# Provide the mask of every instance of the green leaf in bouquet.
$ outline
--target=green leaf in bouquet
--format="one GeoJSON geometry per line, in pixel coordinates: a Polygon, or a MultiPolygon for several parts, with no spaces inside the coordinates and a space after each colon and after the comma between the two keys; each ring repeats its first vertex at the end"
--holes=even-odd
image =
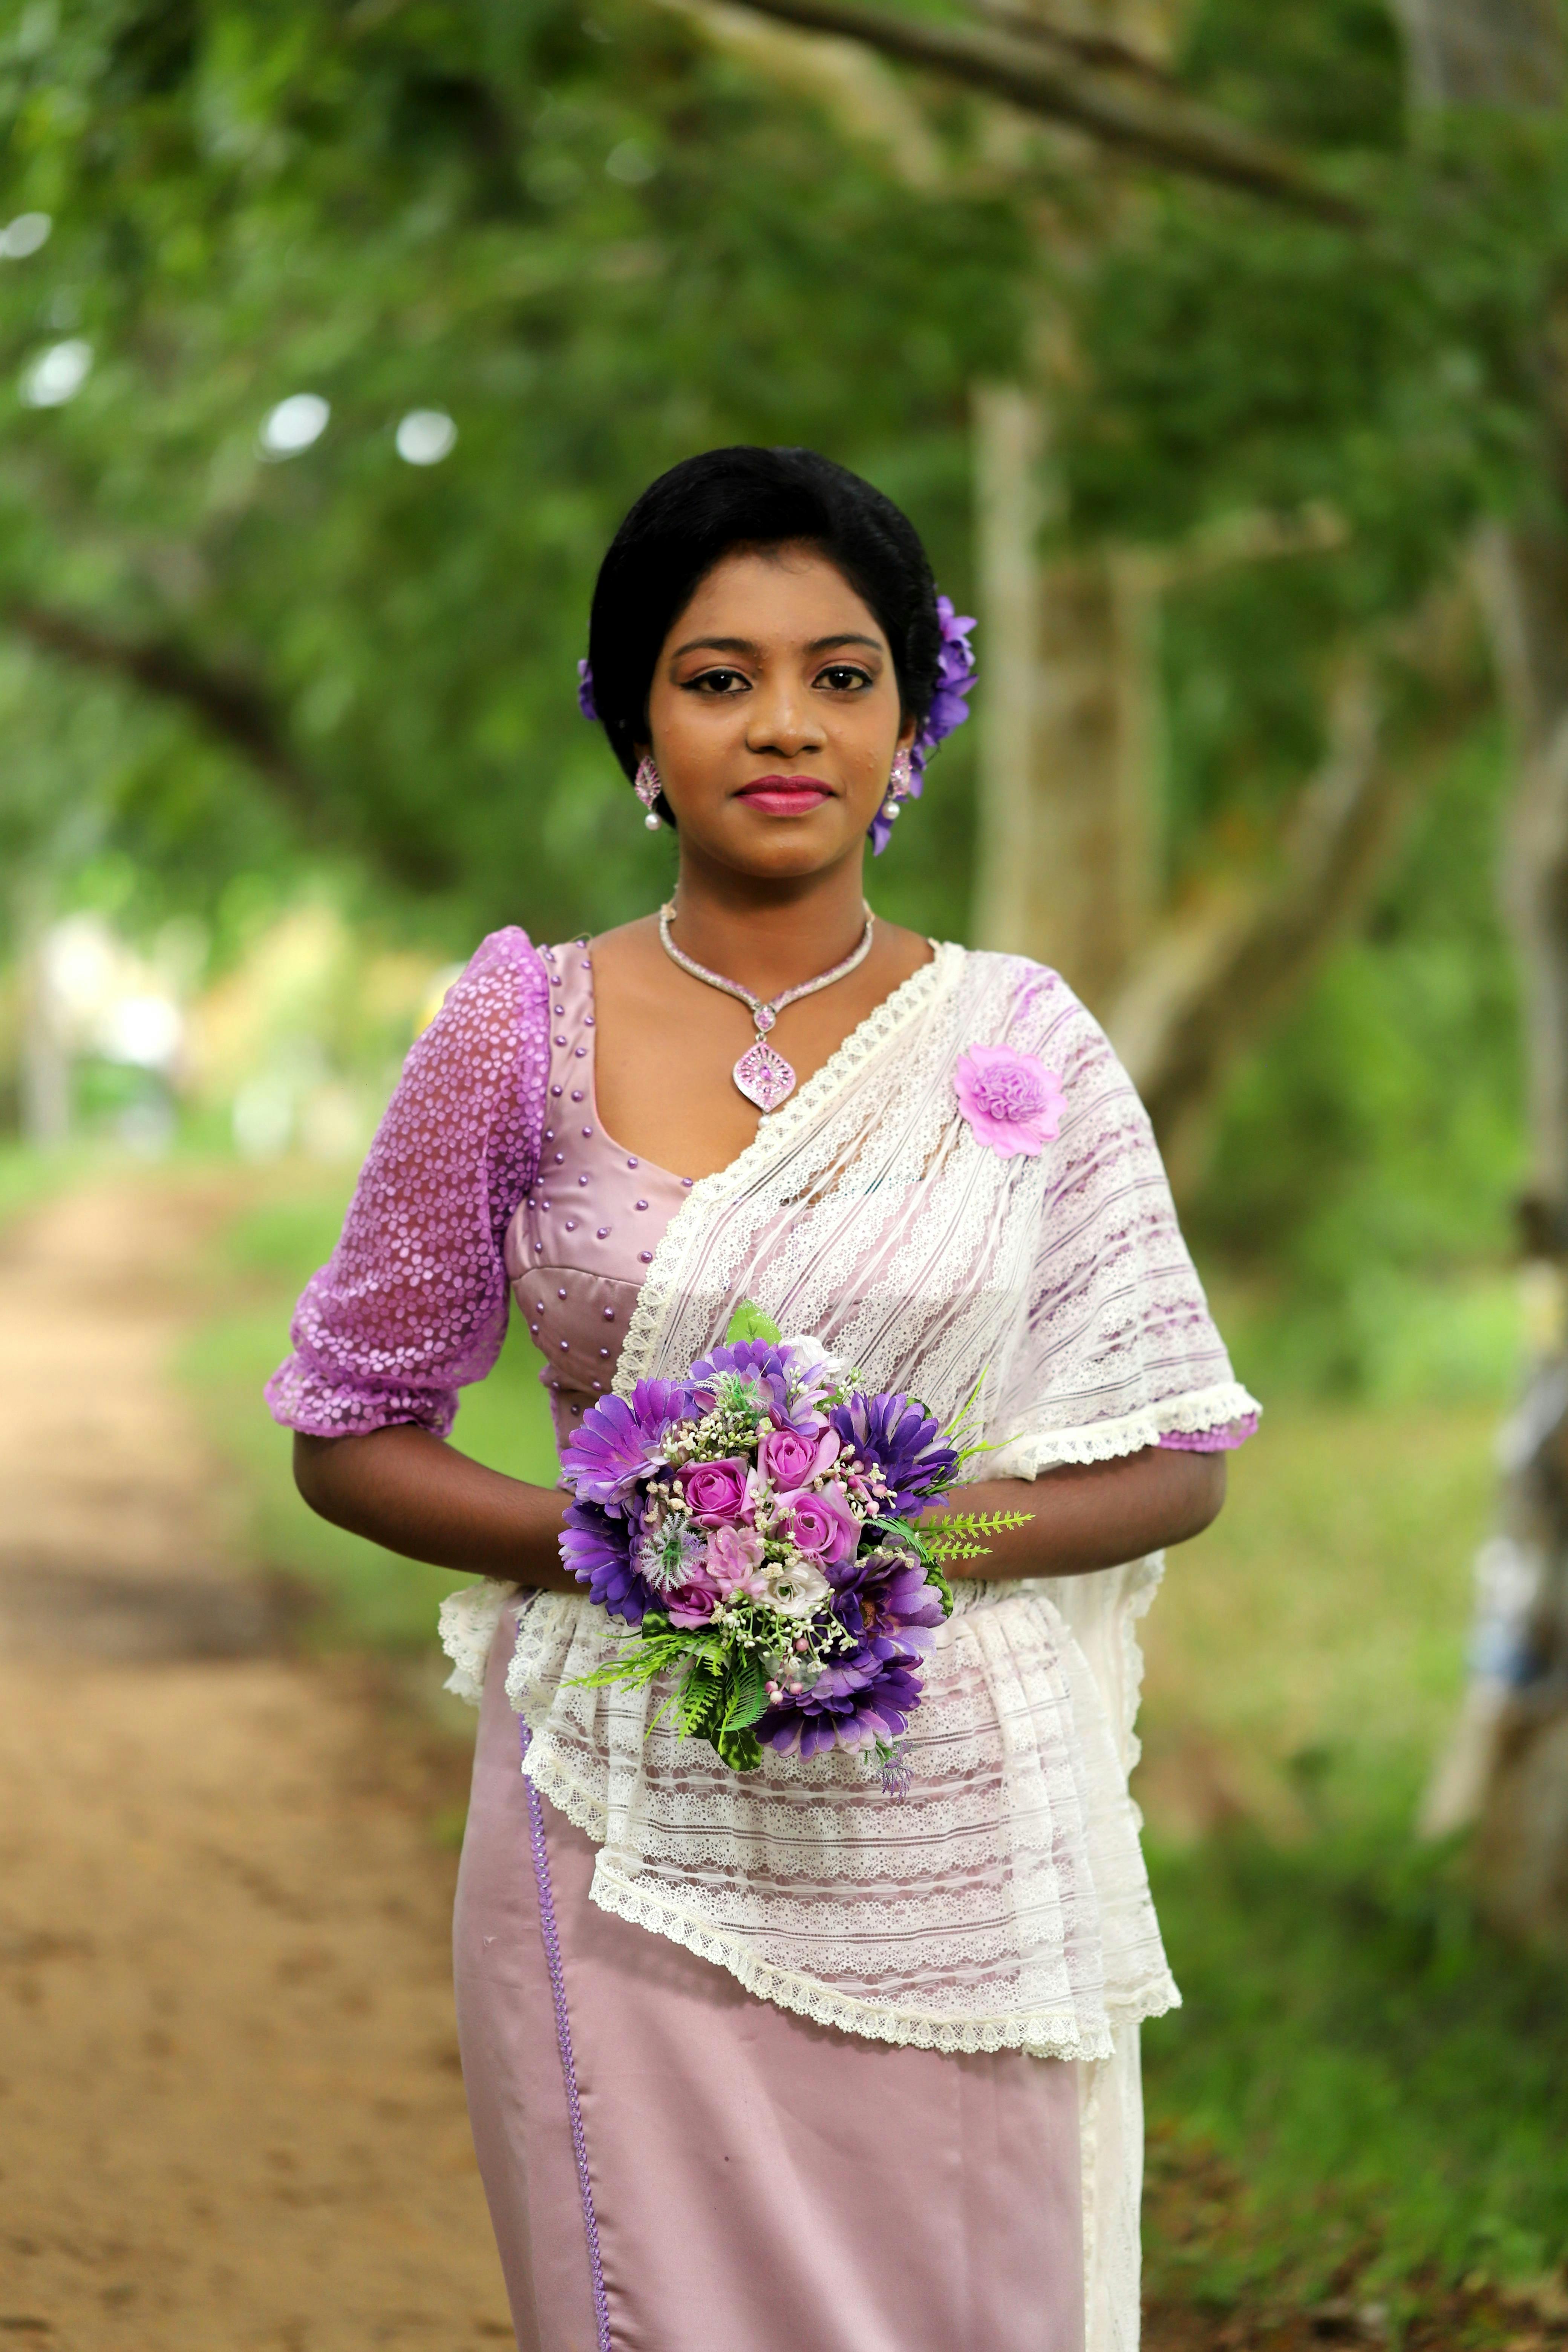
{"type": "Polygon", "coordinates": [[[676,1720],[682,1736],[711,1737],[721,1717],[724,1696],[724,1678],[704,1661],[692,1665],[680,1686],[675,1703],[676,1720]]]}
{"type": "Polygon", "coordinates": [[[666,1632],[632,1642],[605,1664],[584,1675],[571,1678],[571,1687],[606,1687],[627,1683],[636,1687],[651,1682],[668,1666],[681,1663],[689,1654],[689,1639],[679,1633],[666,1632]]]}
{"type": "Polygon", "coordinates": [[[931,1567],[942,1560],[966,1559],[988,1556],[993,1546],[978,1538],[1029,1524],[1035,1516],[1031,1513],[1004,1511],[982,1514],[955,1514],[936,1524],[929,1524],[921,1530],[921,1541],[931,1567]]]}
{"type": "Polygon", "coordinates": [[[944,1616],[951,1617],[955,1603],[952,1584],[935,1559],[925,1562],[927,1583],[937,1591],[941,1598],[944,1616]]]}
{"type": "Polygon", "coordinates": [[[762,1746],[752,1731],[721,1729],[715,1744],[721,1761],[736,1771],[750,1771],[758,1769],[762,1761],[762,1746]]]}
{"type": "Polygon", "coordinates": [[[747,1728],[760,1718],[767,1706],[764,1675],[759,1661],[753,1656],[747,1656],[731,1680],[721,1729],[728,1733],[737,1733],[747,1728]]]}
{"type": "Polygon", "coordinates": [[[725,1333],[725,1345],[736,1345],[750,1341],[762,1341],[768,1344],[777,1344],[782,1337],[779,1327],[751,1299],[742,1299],[734,1309],[725,1333]]]}

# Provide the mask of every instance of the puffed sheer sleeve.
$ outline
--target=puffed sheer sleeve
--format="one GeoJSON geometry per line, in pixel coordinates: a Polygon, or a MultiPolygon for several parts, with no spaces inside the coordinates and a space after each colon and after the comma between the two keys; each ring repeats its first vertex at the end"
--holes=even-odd
{"type": "Polygon", "coordinates": [[[293,1351],[267,1385],[273,1418],[308,1434],[335,1438],[410,1422],[445,1436],[453,1423],[460,1388],[489,1371],[504,1337],[510,1299],[502,1254],[506,1225],[537,1172],[548,1066],[548,982],[542,961],[521,929],[489,935],[448,994],[443,1009],[413,1046],[362,1171],[334,1255],[306,1286],[290,1327],[293,1351]]]}
{"type": "Polygon", "coordinates": [[[1235,1376],[1183,1236],[1148,1115],[1103,1032],[1058,976],[1037,969],[1019,1009],[1031,1049],[1057,1073],[1066,1097],[1058,1135],[1045,1146],[1043,1198],[1027,1307],[1016,1347],[986,1411],[987,1430],[1002,1444],[979,1475],[1032,1476],[1057,1465],[1107,1460],[1156,1444],[1215,1451],[1238,1445],[1256,1429],[1259,1407],[1235,1376]]]}

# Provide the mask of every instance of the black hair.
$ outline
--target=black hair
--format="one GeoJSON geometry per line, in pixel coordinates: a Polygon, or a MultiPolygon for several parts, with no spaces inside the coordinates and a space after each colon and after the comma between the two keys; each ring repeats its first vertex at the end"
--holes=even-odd
{"type": "Polygon", "coordinates": [[[650,484],[626,515],[601,564],[591,610],[589,653],[595,705],[612,748],[628,777],[637,772],[638,742],[647,742],[647,706],[658,657],[670,629],[710,570],[735,549],[805,542],[834,563],[875,616],[889,644],[904,718],[924,720],[935,693],[942,643],[933,576],[919,535],[899,507],[856,474],[807,448],[738,446],[706,452],[676,465],[650,484]]]}

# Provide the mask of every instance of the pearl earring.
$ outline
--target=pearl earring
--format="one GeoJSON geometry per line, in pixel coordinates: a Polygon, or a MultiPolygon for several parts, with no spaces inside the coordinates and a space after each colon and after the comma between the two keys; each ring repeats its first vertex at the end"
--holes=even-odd
{"type": "Polygon", "coordinates": [[[662,789],[658,774],[651,755],[646,755],[640,760],[634,780],[634,791],[646,808],[645,825],[651,832],[661,830],[662,821],[657,811],[657,803],[662,789]]]}
{"type": "Polygon", "coordinates": [[[900,804],[912,793],[915,782],[913,764],[910,750],[905,749],[898,751],[892,762],[887,793],[879,814],[889,821],[900,814],[900,804]]]}

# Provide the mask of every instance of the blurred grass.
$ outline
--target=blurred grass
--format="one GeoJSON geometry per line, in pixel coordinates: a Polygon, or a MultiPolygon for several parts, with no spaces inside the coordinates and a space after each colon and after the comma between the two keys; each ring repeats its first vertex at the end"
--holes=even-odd
{"type": "MultiPolygon", "coordinates": [[[[247,1495],[250,1538],[257,1559],[312,1598],[304,1636],[314,1643],[409,1653],[432,1649],[439,1599],[471,1580],[409,1561],[317,1518],[301,1502],[291,1481],[291,1433],[272,1423],[260,1396],[263,1384],[288,1349],[288,1320],[297,1294],[335,1242],[352,1181],[283,1165],[266,1179],[270,1196],[244,1209],[225,1227],[215,1247],[212,1276],[218,1305],[181,1352],[180,1369],[199,1402],[209,1433],[238,1474],[247,1495]]],[[[533,1480],[553,1476],[555,1458],[544,1394],[536,1381],[537,1360],[515,1319],[490,1379],[465,1392],[453,1440],[461,1450],[494,1467],[533,1480]]]]}
{"type": "MultiPolygon", "coordinates": [[[[1412,1813],[1461,1688],[1472,1554],[1490,1506],[1492,1439],[1517,1345],[1512,1286],[1494,1277],[1418,1306],[1404,1329],[1382,1331],[1380,1400],[1353,1407],[1271,1388],[1263,1433],[1233,1459],[1230,1505],[1213,1530],[1172,1557],[1166,1585],[1145,1628],[1149,1661],[1140,1780],[1156,1896],[1185,2007],[1144,2035],[1151,2155],[1147,2273],[1152,2297],[1212,2310],[1307,2305],[1348,2285],[1384,2300],[1394,2321],[1455,2279],[1540,2273],[1568,2252],[1568,2011],[1562,1969],[1501,1948],[1475,1921],[1458,1855],[1415,1845],[1412,1813]]],[[[215,1311],[183,1363],[213,1432],[248,1490],[258,1555],[319,1597],[310,1639],[415,1654],[433,1647],[436,1602],[458,1580],[400,1559],[311,1517],[289,1477],[289,1438],[264,1415],[258,1389],[282,1352],[294,1295],[333,1243],[348,1184],[293,1167],[277,1171],[222,1234],[214,1255],[215,1311]]],[[[521,1475],[548,1476],[553,1458],[535,1359],[515,1323],[495,1375],[464,1400],[455,1441],[479,1458],[521,1475]]],[[[1243,1345],[1280,1367],[1289,1349],[1255,1319],[1243,1345]]]]}
{"type": "Polygon", "coordinates": [[[1337,1405],[1286,1393],[1269,1397],[1260,1433],[1231,1458],[1227,1507],[1205,1536],[1171,1554],[1165,1583],[1145,1626],[1144,1803],[1156,1825],[1209,1827],[1228,1811],[1261,1812],[1282,1828],[1302,1829],[1301,1785],[1310,1779],[1323,1801],[1412,1806],[1459,1696],[1470,1600],[1471,1561],[1491,1503],[1493,1440],[1506,1390],[1486,1402],[1337,1405]],[[1222,1760],[1230,1786],[1181,1788],[1205,1751],[1222,1760]]]}
{"type": "Polygon", "coordinates": [[[57,1153],[42,1153],[15,1140],[0,1139],[0,1227],[29,1208],[75,1183],[90,1160],[90,1154],[79,1150],[57,1153]]]}
{"type": "Polygon", "coordinates": [[[1134,1786],[1149,1815],[1150,1874],[1184,2008],[1144,2032],[1151,2155],[1147,2275],[1152,2297],[1215,2306],[1312,2305],[1331,2293],[1383,2302],[1394,2326],[1455,2283],[1515,2284],[1555,2269],[1568,2252],[1568,1966],[1502,1945],[1475,1917],[1459,1849],[1418,1846],[1414,1811],[1462,1688],[1472,1553],[1490,1507],[1493,1436],[1506,1388],[1488,1401],[1331,1407],[1284,1392],[1256,1441],[1233,1459],[1230,1504],[1213,1530],[1175,1554],[1146,1631],[1145,1764],[1134,1786]]]}

